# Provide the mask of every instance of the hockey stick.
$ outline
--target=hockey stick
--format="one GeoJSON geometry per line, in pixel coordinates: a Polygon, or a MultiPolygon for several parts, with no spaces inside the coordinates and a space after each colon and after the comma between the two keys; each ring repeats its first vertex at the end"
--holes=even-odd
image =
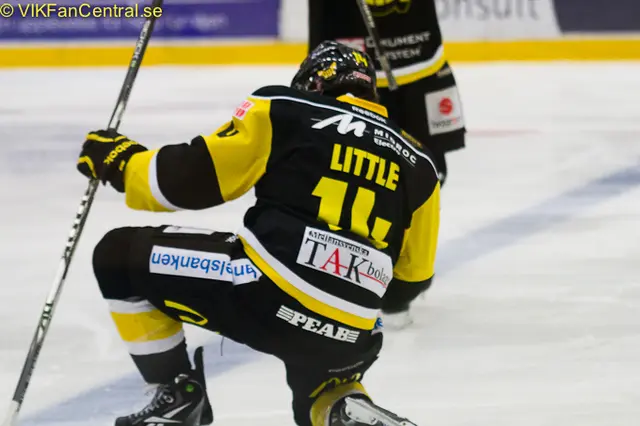
{"type": "MultiPolygon", "coordinates": [[[[19,379],[6,417],[1,426],[15,426],[28,387],[39,355],[64,284],[72,259],[99,185],[99,180],[92,178],[82,198],[58,267],[54,282],[44,306],[19,379]]],[[[114,110],[109,121],[108,128],[117,130],[120,124],[144,55],[155,25],[156,17],[154,13],[145,21],[135,46],[134,52],[114,110]]],[[[154,0],[151,7],[158,8],[162,6],[163,0],[154,0]]]]}
{"type": "Polygon", "coordinates": [[[398,86],[392,71],[392,68],[384,50],[381,45],[381,41],[375,22],[375,20],[371,11],[365,0],[356,0],[364,21],[366,27],[370,37],[372,39],[376,53],[381,66],[388,80],[388,88],[392,91],[396,90],[398,86]]]}

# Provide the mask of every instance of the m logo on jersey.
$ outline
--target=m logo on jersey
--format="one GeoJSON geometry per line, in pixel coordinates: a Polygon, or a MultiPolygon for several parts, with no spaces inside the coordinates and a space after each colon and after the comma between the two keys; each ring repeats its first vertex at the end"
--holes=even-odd
{"type": "Polygon", "coordinates": [[[392,263],[390,257],[377,250],[333,233],[313,228],[307,227],[298,254],[297,263],[304,266],[327,274],[356,285],[375,293],[379,298],[383,296],[392,278],[392,263]]]}
{"type": "Polygon", "coordinates": [[[311,127],[314,129],[323,129],[329,126],[337,124],[337,129],[338,133],[345,135],[352,132],[358,137],[363,137],[367,127],[366,123],[362,121],[353,121],[354,117],[353,115],[345,113],[334,116],[318,122],[311,127]]]}

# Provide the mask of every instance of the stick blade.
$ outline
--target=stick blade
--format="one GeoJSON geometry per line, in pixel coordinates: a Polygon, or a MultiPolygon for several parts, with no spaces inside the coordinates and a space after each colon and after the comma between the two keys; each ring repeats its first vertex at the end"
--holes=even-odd
{"type": "Polygon", "coordinates": [[[6,417],[0,426],[16,426],[20,405],[17,401],[11,401],[6,417]]]}

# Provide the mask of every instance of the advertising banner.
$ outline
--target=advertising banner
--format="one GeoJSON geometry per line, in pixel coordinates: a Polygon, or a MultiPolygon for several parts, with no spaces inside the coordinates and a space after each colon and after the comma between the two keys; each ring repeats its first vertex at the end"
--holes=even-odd
{"type": "Polygon", "coordinates": [[[558,21],[563,33],[608,32],[614,33],[635,32],[640,32],[640,0],[555,0],[555,5],[558,21]]]}
{"type": "Polygon", "coordinates": [[[157,20],[154,38],[188,38],[209,38],[278,37],[278,16],[280,0],[166,0],[161,11],[153,11],[149,6],[151,1],[111,0],[59,0],[55,2],[40,0],[6,0],[0,11],[0,41],[57,41],[84,40],[91,41],[117,39],[137,38],[144,19],[150,13],[161,13],[161,19],[157,20]]]}
{"type": "Polygon", "coordinates": [[[435,0],[444,39],[448,41],[508,40],[529,39],[547,39],[561,37],[561,31],[557,21],[553,0],[435,0]]]}

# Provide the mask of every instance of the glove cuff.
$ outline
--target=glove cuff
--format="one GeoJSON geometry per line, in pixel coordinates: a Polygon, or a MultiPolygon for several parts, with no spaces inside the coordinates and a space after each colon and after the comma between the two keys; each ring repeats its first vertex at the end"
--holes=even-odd
{"type": "MultiPolygon", "coordinates": [[[[147,151],[147,148],[139,144],[135,144],[126,149],[126,151],[119,154],[116,160],[118,164],[110,174],[110,176],[104,176],[102,179],[103,183],[108,181],[115,190],[121,193],[125,193],[124,176],[126,167],[132,156],[138,153],[147,151]]],[[[106,168],[104,172],[108,172],[111,168],[106,168]]]]}

